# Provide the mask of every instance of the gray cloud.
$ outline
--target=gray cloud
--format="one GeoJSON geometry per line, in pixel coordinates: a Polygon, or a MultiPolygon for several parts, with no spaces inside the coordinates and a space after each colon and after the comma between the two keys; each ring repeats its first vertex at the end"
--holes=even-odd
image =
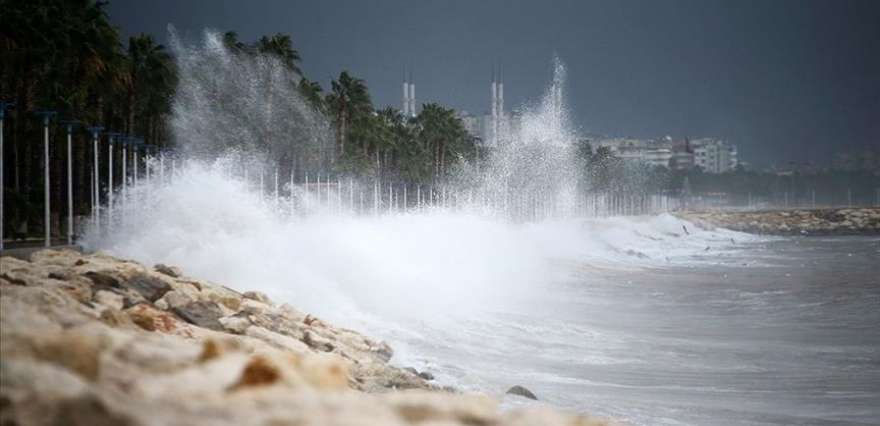
{"type": "Polygon", "coordinates": [[[488,81],[493,61],[504,65],[507,108],[538,98],[550,76],[550,60],[555,52],[566,62],[570,75],[567,95],[577,124],[585,131],[642,137],[665,135],[726,137],[738,144],[745,159],[761,165],[791,160],[824,162],[834,150],[880,145],[880,7],[880,1],[815,0],[733,1],[695,0],[667,1],[379,1],[270,1],[157,0],[151,1],[114,1],[109,5],[110,16],[126,35],[147,31],[164,40],[166,24],[173,23],[181,32],[196,35],[203,27],[237,31],[245,41],[273,32],[289,33],[303,56],[304,73],[326,86],[330,78],[346,68],[367,81],[377,105],[400,105],[399,84],[404,64],[413,67],[419,102],[434,101],[478,113],[488,108],[488,81]]]}

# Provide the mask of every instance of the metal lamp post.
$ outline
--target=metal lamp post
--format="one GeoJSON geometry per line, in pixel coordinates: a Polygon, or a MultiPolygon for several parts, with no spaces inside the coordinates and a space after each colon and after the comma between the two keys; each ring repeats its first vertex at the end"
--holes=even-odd
{"type": "Polygon", "coordinates": [[[3,250],[3,190],[5,182],[3,170],[3,155],[4,149],[3,145],[4,129],[5,110],[14,107],[14,103],[10,102],[0,102],[0,251],[3,250]]]}
{"type": "Polygon", "coordinates": [[[139,138],[134,138],[131,145],[132,149],[133,160],[132,165],[133,163],[133,172],[132,170],[133,178],[133,185],[137,187],[138,181],[138,152],[139,148],[142,144],[139,138]]]}
{"type": "Polygon", "coordinates": [[[122,160],[121,164],[122,168],[122,193],[121,191],[123,208],[124,209],[127,203],[127,191],[128,183],[127,168],[128,156],[127,147],[130,142],[131,138],[130,136],[123,136],[120,141],[122,153],[122,160]]]}
{"type": "Polygon", "coordinates": [[[99,187],[100,183],[99,174],[99,153],[98,149],[99,141],[99,136],[104,127],[98,126],[93,126],[88,128],[92,135],[94,160],[93,165],[92,194],[92,220],[96,227],[100,227],[100,192],[99,187]]]}
{"type": "Polygon", "coordinates": [[[73,203],[72,164],[72,135],[74,126],[80,123],[76,122],[78,121],[68,120],[61,123],[66,124],[67,138],[67,189],[68,213],[67,242],[68,246],[73,244],[74,228],[73,203]]]}
{"type": "Polygon", "coordinates": [[[57,113],[53,111],[44,110],[36,113],[43,118],[44,136],[44,243],[45,247],[51,247],[51,229],[50,212],[51,208],[50,201],[50,173],[49,150],[49,123],[51,119],[57,113]]]}
{"type": "Polygon", "coordinates": [[[152,155],[154,152],[153,146],[144,144],[144,148],[145,168],[145,176],[146,184],[149,186],[151,178],[151,170],[149,162],[153,161],[152,160],[152,155]]]}
{"type": "Polygon", "coordinates": [[[108,226],[113,226],[113,212],[114,202],[113,198],[114,192],[113,156],[113,145],[116,138],[121,135],[121,133],[115,132],[107,132],[108,140],[108,184],[107,195],[108,205],[107,209],[108,215],[108,226]]]}

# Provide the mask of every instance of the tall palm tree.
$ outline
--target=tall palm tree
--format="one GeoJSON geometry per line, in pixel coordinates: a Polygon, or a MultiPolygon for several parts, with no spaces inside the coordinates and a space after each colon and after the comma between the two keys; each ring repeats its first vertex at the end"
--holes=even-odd
{"type": "Polygon", "coordinates": [[[228,31],[223,34],[223,42],[225,47],[231,52],[236,54],[243,53],[249,50],[249,46],[242,42],[238,40],[238,36],[237,32],[233,31],[228,31]]]}
{"type": "Polygon", "coordinates": [[[300,93],[311,105],[315,110],[321,113],[326,113],[326,106],[322,94],[323,90],[318,81],[311,81],[304,77],[303,77],[298,84],[298,88],[300,93]]]}
{"type": "Polygon", "coordinates": [[[430,149],[432,156],[433,173],[435,177],[441,177],[447,173],[447,158],[453,156],[470,157],[474,151],[473,146],[473,139],[469,136],[460,119],[456,117],[455,111],[435,103],[428,103],[423,106],[422,110],[415,120],[418,127],[419,137],[425,147],[430,149]]]}
{"type": "MultiPolygon", "coordinates": [[[[143,133],[147,135],[148,140],[155,136],[152,120],[169,104],[167,99],[173,86],[173,69],[172,60],[162,44],[157,44],[150,35],[142,34],[129,39],[128,54],[127,108],[126,129],[128,133],[136,133],[135,116],[139,109],[146,122],[142,123],[143,133]]],[[[155,140],[149,141],[155,143],[155,140]]]]}
{"type": "Polygon", "coordinates": [[[259,39],[256,44],[257,51],[264,54],[268,53],[277,56],[286,67],[297,74],[302,76],[302,72],[297,64],[301,61],[301,57],[298,51],[294,49],[289,35],[279,33],[270,37],[265,35],[259,39]]]}
{"type": "Polygon", "coordinates": [[[336,158],[345,155],[346,141],[349,123],[358,116],[372,112],[372,104],[370,96],[364,81],[353,77],[343,70],[337,80],[331,81],[331,93],[327,95],[327,104],[336,126],[337,151],[336,158]]]}

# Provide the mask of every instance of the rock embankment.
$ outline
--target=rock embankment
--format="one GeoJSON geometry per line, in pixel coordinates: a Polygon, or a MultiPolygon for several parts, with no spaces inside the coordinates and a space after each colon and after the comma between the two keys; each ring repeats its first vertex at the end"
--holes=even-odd
{"type": "Polygon", "coordinates": [[[463,395],[440,389],[426,380],[431,376],[388,365],[393,350],[386,344],[347,329],[335,327],[285,304],[275,304],[259,292],[239,293],[222,286],[184,276],[179,269],[159,264],[154,268],[100,254],[86,256],[76,252],[46,250],[32,254],[30,262],[3,256],[0,266],[0,424],[47,425],[373,425],[443,424],[448,425],[567,425],[606,424],[602,421],[559,413],[548,408],[534,407],[502,413],[493,399],[479,395],[463,395]]]}
{"type": "Polygon", "coordinates": [[[774,211],[732,212],[683,212],[677,216],[705,227],[720,227],[749,233],[783,235],[873,235],[880,234],[880,208],[845,208],[841,209],[782,210],[774,211]]]}

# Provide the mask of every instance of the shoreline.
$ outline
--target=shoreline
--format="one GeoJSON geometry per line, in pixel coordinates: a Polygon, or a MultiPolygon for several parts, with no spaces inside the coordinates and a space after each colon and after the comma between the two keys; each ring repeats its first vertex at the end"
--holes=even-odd
{"type": "Polygon", "coordinates": [[[709,229],[719,227],[741,232],[756,234],[789,236],[794,235],[834,236],[855,235],[880,235],[880,207],[865,207],[861,208],[830,208],[750,211],[732,211],[676,212],[675,216],[709,229]]]}
{"type": "Polygon", "coordinates": [[[393,348],[355,331],[334,326],[287,304],[276,304],[260,292],[241,292],[213,283],[186,276],[177,268],[160,264],[150,267],[106,255],[47,249],[33,253],[29,261],[7,256],[0,258],[0,334],[4,343],[0,349],[0,421],[18,424],[119,424],[123,425],[180,424],[269,424],[274,425],[377,424],[402,425],[433,422],[488,425],[555,424],[604,425],[608,420],[563,413],[539,404],[502,412],[498,401],[485,395],[466,394],[433,383],[431,373],[392,365],[393,348]]]}

